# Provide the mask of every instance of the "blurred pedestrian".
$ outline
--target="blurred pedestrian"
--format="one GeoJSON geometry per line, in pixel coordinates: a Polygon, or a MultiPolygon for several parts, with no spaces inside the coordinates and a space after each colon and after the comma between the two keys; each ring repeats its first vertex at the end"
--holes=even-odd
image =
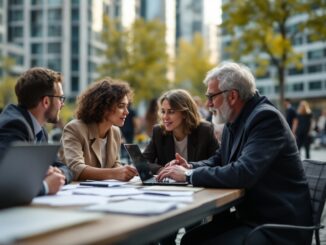
{"type": "Polygon", "coordinates": [[[290,99],[285,99],[284,101],[285,113],[286,119],[288,124],[291,129],[292,132],[294,133],[295,128],[294,128],[297,123],[298,118],[297,117],[297,113],[294,107],[292,106],[291,101],[290,99]]]}
{"type": "Polygon", "coordinates": [[[296,127],[295,125],[295,134],[299,151],[301,150],[302,146],[304,147],[305,151],[305,156],[308,160],[310,157],[310,146],[312,142],[312,138],[311,134],[312,130],[312,125],[313,115],[310,107],[307,101],[303,100],[299,102],[299,105],[297,110],[297,114],[298,122],[296,127]]]}

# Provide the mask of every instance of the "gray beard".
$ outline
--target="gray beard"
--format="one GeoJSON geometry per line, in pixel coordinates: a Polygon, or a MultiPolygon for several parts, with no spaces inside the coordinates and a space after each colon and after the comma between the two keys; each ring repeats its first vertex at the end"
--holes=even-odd
{"type": "Polygon", "coordinates": [[[223,103],[219,109],[218,109],[211,107],[210,106],[209,110],[212,114],[212,123],[216,124],[215,125],[227,123],[231,112],[230,109],[229,104],[228,106],[227,102],[223,101],[223,103]]]}

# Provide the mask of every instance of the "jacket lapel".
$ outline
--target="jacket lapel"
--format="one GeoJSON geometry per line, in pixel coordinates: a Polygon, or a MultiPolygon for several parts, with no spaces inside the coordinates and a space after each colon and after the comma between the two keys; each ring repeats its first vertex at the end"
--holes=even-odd
{"type": "Polygon", "coordinates": [[[106,167],[113,167],[114,163],[115,164],[116,161],[115,156],[117,155],[112,153],[118,152],[118,147],[114,138],[113,131],[112,127],[108,132],[107,136],[107,140],[106,151],[112,154],[106,154],[106,167]]]}
{"type": "Polygon", "coordinates": [[[97,159],[101,166],[102,166],[101,149],[101,147],[98,132],[97,125],[94,123],[90,125],[89,135],[89,139],[91,147],[92,150],[97,159]]]}

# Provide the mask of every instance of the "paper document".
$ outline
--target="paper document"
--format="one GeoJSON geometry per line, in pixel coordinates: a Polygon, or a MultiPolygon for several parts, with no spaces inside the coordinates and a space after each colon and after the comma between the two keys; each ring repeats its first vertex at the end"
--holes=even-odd
{"type": "Polygon", "coordinates": [[[2,210],[0,212],[0,244],[7,244],[12,243],[16,240],[33,236],[54,230],[82,223],[96,220],[103,216],[99,213],[85,213],[73,211],[37,208],[25,207],[21,207],[17,208],[13,208],[2,210]]]}
{"type": "Polygon", "coordinates": [[[82,205],[99,204],[108,202],[109,198],[107,197],[100,196],[86,195],[47,195],[49,196],[45,196],[35,197],[32,202],[34,204],[48,205],[55,206],[72,206],[79,205],[84,206],[82,205]]]}
{"type": "Polygon", "coordinates": [[[139,190],[134,188],[117,188],[119,187],[112,188],[92,187],[88,188],[84,188],[76,189],[72,192],[75,194],[93,195],[106,196],[117,196],[136,195],[141,194],[143,193],[139,190]]]}
{"type": "Polygon", "coordinates": [[[140,215],[155,215],[164,213],[171,210],[176,209],[177,205],[173,202],[153,202],[145,200],[125,200],[125,201],[109,203],[105,204],[95,205],[84,208],[84,210],[91,211],[96,211],[107,212],[127,214],[140,215]]]}
{"type": "Polygon", "coordinates": [[[138,195],[130,196],[129,199],[138,200],[144,200],[160,202],[178,202],[189,203],[193,202],[193,196],[173,196],[155,195],[151,195],[146,194],[142,195],[138,195]]]}
{"type": "Polygon", "coordinates": [[[148,186],[143,188],[143,190],[153,190],[172,191],[186,191],[197,192],[202,190],[205,188],[200,187],[182,186],[166,186],[154,185],[152,186],[148,186]]]}

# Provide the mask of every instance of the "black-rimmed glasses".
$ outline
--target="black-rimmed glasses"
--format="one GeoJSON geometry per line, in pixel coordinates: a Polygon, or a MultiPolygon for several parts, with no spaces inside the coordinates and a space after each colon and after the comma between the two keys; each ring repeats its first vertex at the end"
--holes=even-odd
{"type": "Polygon", "coordinates": [[[208,101],[211,102],[213,101],[213,98],[224,93],[230,91],[228,90],[224,90],[213,94],[207,94],[205,95],[208,101]]]}
{"type": "Polygon", "coordinates": [[[64,104],[66,97],[65,96],[61,96],[51,95],[47,95],[45,96],[52,97],[59,98],[62,104],[63,102],[64,104]]]}

